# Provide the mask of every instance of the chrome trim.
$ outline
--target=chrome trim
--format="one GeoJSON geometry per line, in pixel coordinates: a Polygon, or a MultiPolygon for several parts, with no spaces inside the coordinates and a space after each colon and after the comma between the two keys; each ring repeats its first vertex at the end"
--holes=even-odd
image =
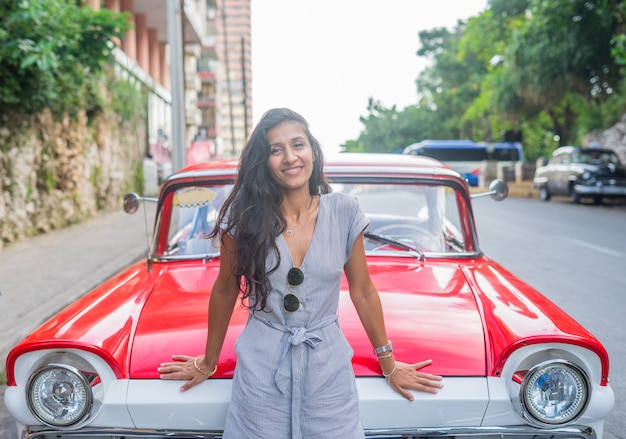
{"type": "Polygon", "coordinates": [[[574,425],[555,429],[539,429],[527,426],[485,427],[459,427],[437,428],[396,429],[374,430],[369,430],[365,432],[366,438],[379,439],[404,438],[447,437],[487,437],[491,436],[499,438],[508,437],[540,439],[544,437],[547,439],[596,439],[597,435],[591,427],[574,425]]]}
{"type": "MultiPolygon", "coordinates": [[[[522,439],[526,437],[536,439],[547,438],[558,439],[597,439],[596,432],[590,427],[577,425],[553,429],[539,429],[527,426],[489,427],[464,427],[430,428],[388,429],[365,430],[365,438],[372,439],[411,438],[442,437],[488,437],[501,438],[509,436],[522,439]]],[[[94,428],[71,431],[55,430],[46,430],[32,431],[26,428],[22,433],[21,439],[34,439],[69,438],[107,437],[111,438],[128,437],[151,439],[174,438],[221,439],[222,432],[212,431],[170,431],[142,430],[94,428]]]]}
{"type": "Polygon", "coordinates": [[[594,195],[617,196],[626,196],[626,186],[613,185],[605,184],[599,186],[597,185],[591,185],[575,184],[574,190],[578,193],[582,195],[594,195]]]}

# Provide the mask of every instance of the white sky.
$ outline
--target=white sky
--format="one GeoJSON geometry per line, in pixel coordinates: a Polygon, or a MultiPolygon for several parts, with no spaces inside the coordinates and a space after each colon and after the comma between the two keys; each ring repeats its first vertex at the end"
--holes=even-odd
{"type": "Polygon", "coordinates": [[[339,145],[347,140],[357,138],[363,127],[358,117],[367,115],[368,98],[372,97],[387,107],[394,105],[400,110],[417,102],[415,79],[429,61],[416,55],[419,46],[418,31],[441,27],[453,28],[458,19],[465,19],[478,14],[488,6],[486,0],[251,0],[253,120],[255,124],[266,110],[275,107],[288,107],[303,115],[326,152],[339,151],[339,145]]]}

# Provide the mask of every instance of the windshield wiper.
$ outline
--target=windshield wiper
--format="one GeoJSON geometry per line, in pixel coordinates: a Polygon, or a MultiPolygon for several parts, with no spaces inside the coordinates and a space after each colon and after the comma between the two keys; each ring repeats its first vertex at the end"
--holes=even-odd
{"type": "Polygon", "coordinates": [[[390,237],[370,232],[365,232],[363,237],[370,239],[386,244],[399,248],[405,251],[410,252],[416,253],[419,260],[423,261],[425,257],[424,253],[419,249],[408,245],[400,241],[394,239],[390,237]]]}
{"type": "Polygon", "coordinates": [[[455,237],[454,235],[444,229],[443,232],[444,239],[447,244],[452,248],[461,253],[464,249],[464,242],[455,237]]]}

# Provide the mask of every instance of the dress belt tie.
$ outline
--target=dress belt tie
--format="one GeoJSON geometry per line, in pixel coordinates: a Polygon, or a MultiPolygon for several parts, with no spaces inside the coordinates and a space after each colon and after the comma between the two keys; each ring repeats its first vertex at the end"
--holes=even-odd
{"type": "Polygon", "coordinates": [[[324,340],[313,332],[323,328],[337,321],[338,317],[336,314],[329,315],[322,319],[315,325],[309,328],[301,327],[291,327],[275,322],[271,321],[257,313],[252,313],[253,317],[274,329],[290,334],[285,340],[283,344],[283,350],[277,371],[275,375],[275,384],[282,393],[286,392],[290,377],[292,378],[293,382],[299,381],[298,377],[302,374],[303,368],[301,364],[292,357],[292,361],[291,374],[288,373],[285,358],[292,346],[296,346],[305,343],[312,348],[316,347],[324,340]]]}
{"type": "Polygon", "coordinates": [[[305,344],[312,348],[316,348],[323,340],[321,337],[313,332],[329,325],[337,321],[338,317],[336,314],[327,316],[310,328],[300,327],[291,327],[275,322],[269,320],[265,317],[253,312],[253,317],[274,329],[281,331],[290,335],[282,338],[283,342],[283,350],[277,371],[274,378],[276,386],[282,394],[286,393],[291,378],[292,389],[291,396],[292,409],[291,418],[291,438],[298,439],[302,437],[301,428],[301,419],[300,419],[302,400],[302,391],[301,387],[303,374],[305,373],[304,353],[300,350],[294,356],[294,351],[290,348],[305,344]],[[289,372],[286,357],[288,352],[291,352],[291,375],[289,372]]]}

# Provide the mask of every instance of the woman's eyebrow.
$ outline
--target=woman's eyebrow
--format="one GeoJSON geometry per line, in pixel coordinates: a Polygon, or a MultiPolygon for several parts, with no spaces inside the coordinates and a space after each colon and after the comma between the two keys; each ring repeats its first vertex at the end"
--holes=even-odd
{"type": "MultiPolygon", "coordinates": [[[[302,140],[306,137],[304,136],[296,136],[290,139],[289,140],[293,142],[294,141],[298,140],[302,140]]],[[[282,142],[280,141],[272,143],[271,142],[270,146],[282,145],[282,142]]]]}

